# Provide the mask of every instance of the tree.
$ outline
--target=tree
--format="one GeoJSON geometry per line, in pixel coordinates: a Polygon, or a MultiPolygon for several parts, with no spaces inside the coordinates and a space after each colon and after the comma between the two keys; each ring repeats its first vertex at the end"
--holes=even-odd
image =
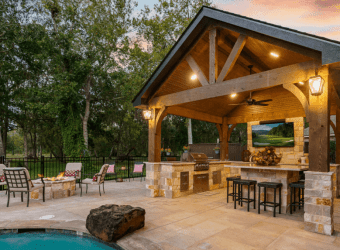
{"type": "MultiPolygon", "coordinates": [[[[50,84],[43,90],[50,96],[54,96],[49,104],[50,112],[55,114],[61,130],[65,154],[69,156],[78,156],[88,149],[88,123],[91,113],[91,104],[95,105],[95,101],[100,101],[100,96],[94,94],[101,94],[103,88],[108,87],[117,88],[112,84],[115,73],[109,73],[110,70],[117,66],[113,53],[118,50],[117,44],[123,39],[130,25],[130,18],[133,1],[109,0],[77,1],[67,0],[43,0],[39,6],[43,24],[46,28],[49,38],[48,56],[50,60],[48,73],[50,84]]],[[[111,98],[112,101],[118,95],[117,91],[111,98]]]]}
{"type": "MultiPolygon", "coordinates": [[[[241,124],[237,124],[237,125],[232,132],[230,140],[234,143],[241,143],[243,146],[247,144],[247,124],[245,123],[241,124]]],[[[253,137],[254,139],[254,136],[253,137]]]]}

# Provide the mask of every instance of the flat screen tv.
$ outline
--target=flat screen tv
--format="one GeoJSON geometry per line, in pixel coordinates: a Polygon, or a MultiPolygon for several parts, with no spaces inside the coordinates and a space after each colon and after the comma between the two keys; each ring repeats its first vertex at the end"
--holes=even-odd
{"type": "Polygon", "coordinates": [[[281,147],[294,147],[294,123],[285,123],[282,122],[278,123],[272,123],[257,125],[252,125],[252,137],[253,147],[264,147],[268,146],[281,147]]]}

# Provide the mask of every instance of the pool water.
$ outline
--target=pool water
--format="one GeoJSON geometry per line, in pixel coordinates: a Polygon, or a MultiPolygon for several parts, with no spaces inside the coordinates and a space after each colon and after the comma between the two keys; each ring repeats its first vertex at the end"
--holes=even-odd
{"type": "Polygon", "coordinates": [[[105,250],[122,249],[120,248],[115,248],[111,246],[108,246],[95,240],[88,238],[79,237],[70,235],[57,234],[39,233],[20,233],[17,234],[0,235],[0,249],[3,250],[67,250],[105,250]]]}

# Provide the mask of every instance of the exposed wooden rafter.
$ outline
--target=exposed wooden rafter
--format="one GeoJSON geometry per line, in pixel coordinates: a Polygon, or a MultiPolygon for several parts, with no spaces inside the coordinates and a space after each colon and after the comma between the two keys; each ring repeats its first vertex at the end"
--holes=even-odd
{"type": "Polygon", "coordinates": [[[310,77],[315,75],[315,67],[313,61],[305,62],[287,66],[280,68],[267,71],[230,80],[215,84],[192,89],[179,92],[155,98],[150,101],[150,104],[157,107],[162,106],[172,106],[197,101],[212,98],[228,95],[234,93],[238,93],[242,92],[268,88],[288,83],[295,83],[300,81],[304,81],[310,77]]]}
{"type": "Polygon", "coordinates": [[[193,71],[197,76],[197,77],[203,87],[204,86],[209,85],[209,84],[204,74],[194,59],[191,55],[188,55],[186,58],[186,60],[193,71]]]}
{"type": "Polygon", "coordinates": [[[243,35],[240,35],[237,40],[225,64],[224,65],[220,74],[218,77],[217,82],[218,83],[222,82],[228,74],[232,69],[236,62],[246,42],[247,36],[243,35]]]}
{"type": "Polygon", "coordinates": [[[168,107],[167,109],[167,113],[188,118],[204,121],[217,124],[222,124],[222,117],[216,116],[201,112],[188,109],[180,107],[168,107]]]}
{"type": "MultiPolygon", "coordinates": [[[[270,67],[268,66],[264,63],[253,53],[248,49],[245,47],[241,52],[240,57],[244,58],[247,62],[253,65],[254,65],[254,67],[259,69],[261,72],[264,71],[270,70],[270,67]]],[[[225,44],[231,49],[233,48],[235,43],[228,37],[225,33],[221,32],[221,36],[220,37],[221,41],[225,44]]]]}

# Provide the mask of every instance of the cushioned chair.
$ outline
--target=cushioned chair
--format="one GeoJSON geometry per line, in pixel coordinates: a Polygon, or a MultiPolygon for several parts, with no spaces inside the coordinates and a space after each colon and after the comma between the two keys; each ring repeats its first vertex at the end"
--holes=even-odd
{"type": "Polygon", "coordinates": [[[8,197],[7,208],[9,205],[10,197],[10,193],[13,192],[21,192],[21,200],[23,203],[23,194],[24,192],[28,194],[27,199],[27,208],[29,205],[29,200],[30,192],[31,192],[37,189],[43,188],[43,202],[45,202],[45,184],[42,177],[41,178],[42,184],[33,184],[30,178],[30,177],[29,173],[27,169],[22,167],[17,167],[19,168],[5,168],[4,170],[5,180],[7,184],[8,188],[8,197]]]}
{"type": "MultiPolygon", "coordinates": [[[[99,187],[99,192],[101,197],[100,185],[103,184],[103,191],[105,194],[104,183],[105,176],[109,167],[109,165],[108,164],[104,164],[101,168],[100,172],[95,174],[94,177],[95,178],[87,178],[82,181],[81,184],[86,184],[86,192],[87,194],[88,186],[89,185],[98,185],[99,187]]],[[[79,196],[82,196],[82,188],[81,191],[81,195],[79,196]]]]}
{"type": "Polygon", "coordinates": [[[65,170],[64,176],[70,177],[74,176],[77,182],[78,179],[79,181],[79,187],[81,187],[81,177],[82,163],[67,163],[65,170]]]}
{"type": "MultiPolygon", "coordinates": [[[[142,162],[135,162],[134,164],[134,168],[132,173],[133,181],[135,177],[140,177],[142,182],[144,168],[145,164],[142,162]]],[[[130,182],[130,177],[129,180],[130,182]]]]}

